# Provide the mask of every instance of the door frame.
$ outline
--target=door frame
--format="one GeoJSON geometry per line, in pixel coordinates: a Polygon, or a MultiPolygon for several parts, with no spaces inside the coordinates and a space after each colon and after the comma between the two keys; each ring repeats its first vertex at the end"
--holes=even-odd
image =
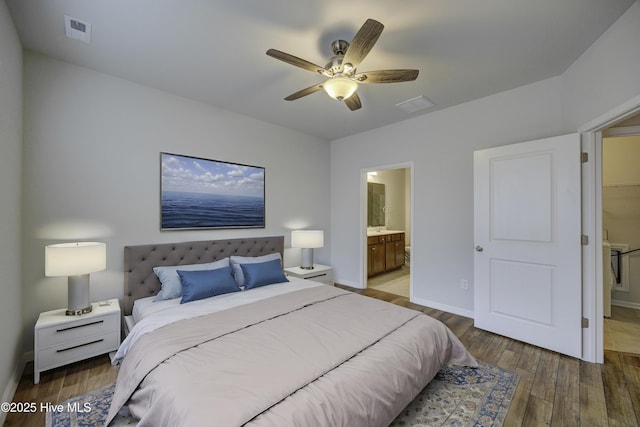
{"type": "MultiPolygon", "coordinates": [[[[409,169],[410,181],[410,229],[411,257],[413,260],[414,246],[414,207],[415,203],[414,194],[414,161],[407,161],[409,162],[382,165],[362,168],[360,174],[360,234],[360,281],[362,289],[366,289],[368,280],[367,273],[367,210],[368,212],[367,199],[368,195],[367,176],[368,172],[397,169],[409,169]]],[[[409,265],[410,283],[410,301],[412,301],[414,288],[413,283],[413,265],[410,261],[409,265]]]]}
{"type": "Polygon", "coordinates": [[[640,113],[640,95],[639,95],[578,128],[581,138],[582,151],[588,153],[589,161],[583,166],[582,177],[583,186],[582,191],[582,215],[583,233],[590,237],[590,243],[584,246],[582,251],[583,265],[583,290],[582,294],[583,316],[591,321],[589,327],[583,329],[583,360],[596,363],[604,363],[603,333],[604,335],[603,306],[602,223],[602,133],[605,129],[625,120],[634,115],[640,113]]]}

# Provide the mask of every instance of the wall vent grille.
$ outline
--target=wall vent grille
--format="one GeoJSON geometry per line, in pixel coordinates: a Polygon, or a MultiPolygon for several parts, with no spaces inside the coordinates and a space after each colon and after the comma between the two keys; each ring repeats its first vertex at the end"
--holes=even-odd
{"type": "Polygon", "coordinates": [[[87,43],[90,43],[91,24],[82,21],[65,15],[64,17],[65,23],[65,34],[67,37],[87,43]]]}

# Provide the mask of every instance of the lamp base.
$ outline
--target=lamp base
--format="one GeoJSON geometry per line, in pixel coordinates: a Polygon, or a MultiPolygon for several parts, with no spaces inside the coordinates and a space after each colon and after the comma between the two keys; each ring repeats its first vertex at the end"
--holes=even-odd
{"type": "Polygon", "coordinates": [[[301,269],[310,270],[314,269],[313,262],[313,249],[311,248],[303,248],[301,252],[301,263],[300,267],[301,269]]]}
{"type": "Polygon", "coordinates": [[[66,315],[71,316],[75,316],[84,314],[89,313],[92,311],[92,307],[90,304],[89,306],[79,310],[66,310],[65,313],[66,315]]]}
{"type": "Polygon", "coordinates": [[[68,307],[65,314],[71,316],[75,316],[85,314],[92,311],[92,306],[90,302],[89,289],[89,274],[83,274],[85,275],[69,276],[68,279],[68,307]]]}

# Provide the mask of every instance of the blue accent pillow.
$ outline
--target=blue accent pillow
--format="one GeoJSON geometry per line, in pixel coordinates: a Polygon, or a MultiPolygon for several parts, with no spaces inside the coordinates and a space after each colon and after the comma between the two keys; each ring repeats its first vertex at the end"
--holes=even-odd
{"type": "Polygon", "coordinates": [[[181,281],[177,273],[177,270],[189,271],[204,270],[211,270],[223,267],[227,267],[231,264],[228,257],[217,261],[208,263],[170,266],[162,266],[154,267],[153,270],[161,282],[161,290],[156,296],[153,301],[157,301],[176,298],[180,297],[182,294],[182,288],[181,281]]]}
{"type": "Polygon", "coordinates": [[[279,260],[282,265],[281,258],[281,254],[277,252],[275,253],[268,254],[266,255],[253,257],[239,256],[234,256],[236,255],[230,257],[230,264],[233,270],[233,274],[239,287],[245,287],[245,282],[244,275],[240,264],[261,263],[275,259],[279,260]]]}
{"type": "Polygon", "coordinates": [[[232,275],[232,271],[231,267],[224,267],[212,270],[202,270],[192,271],[176,270],[182,283],[182,295],[181,304],[223,294],[240,291],[232,275]]]}
{"type": "Polygon", "coordinates": [[[244,278],[245,290],[259,287],[275,283],[288,282],[288,280],[284,274],[281,263],[279,259],[275,259],[270,261],[259,263],[240,264],[244,278]]]}

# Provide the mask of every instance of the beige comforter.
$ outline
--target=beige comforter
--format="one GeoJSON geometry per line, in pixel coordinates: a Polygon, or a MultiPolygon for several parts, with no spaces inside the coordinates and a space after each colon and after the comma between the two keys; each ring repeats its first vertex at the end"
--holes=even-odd
{"type": "Polygon", "coordinates": [[[319,286],[260,301],[217,313],[177,322],[144,335],[133,345],[121,366],[107,424],[125,403],[142,426],[323,426],[375,427],[388,425],[431,379],[444,364],[451,363],[476,366],[476,362],[450,330],[440,322],[422,313],[327,286],[319,286]]]}

